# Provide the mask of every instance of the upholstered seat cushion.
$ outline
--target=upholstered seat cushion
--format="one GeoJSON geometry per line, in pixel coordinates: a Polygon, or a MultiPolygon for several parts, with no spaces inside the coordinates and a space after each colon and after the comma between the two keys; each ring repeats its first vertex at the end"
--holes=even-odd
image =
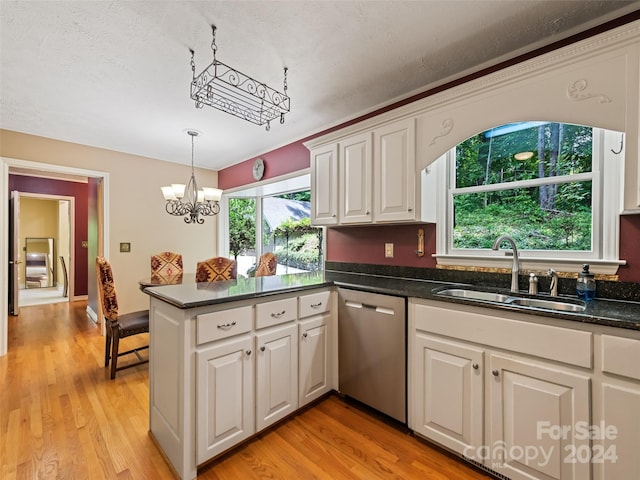
{"type": "Polygon", "coordinates": [[[149,310],[143,310],[141,311],[137,311],[118,316],[118,323],[123,332],[123,336],[127,336],[139,333],[148,332],[149,330],[149,310]]]}

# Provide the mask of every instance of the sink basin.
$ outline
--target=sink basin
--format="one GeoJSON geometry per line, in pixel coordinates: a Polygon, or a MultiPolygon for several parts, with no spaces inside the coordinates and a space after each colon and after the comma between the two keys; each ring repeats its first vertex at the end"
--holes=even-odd
{"type": "Polygon", "coordinates": [[[447,296],[458,297],[476,300],[505,303],[513,297],[504,294],[459,288],[453,288],[438,291],[437,294],[447,296]]]}
{"type": "Polygon", "coordinates": [[[531,298],[525,298],[513,297],[508,299],[505,303],[512,305],[555,310],[574,312],[581,312],[585,310],[585,305],[558,300],[551,300],[531,298]]]}
{"type": "Polygon", "coordinates": [[[530,308],[571,312],[583,312],[586,308],[585,303],[572,302],[557,298],[551,299],[530,298],[494,292],[489,292],[464,288],[448,288],[434,292],[438,295],[461,298],[485,302],[530,308]]]}

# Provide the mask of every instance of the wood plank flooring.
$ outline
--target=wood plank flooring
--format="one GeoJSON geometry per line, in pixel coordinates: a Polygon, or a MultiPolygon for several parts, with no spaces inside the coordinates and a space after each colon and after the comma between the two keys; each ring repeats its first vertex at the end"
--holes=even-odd
{"type": "MultiPolygon", "coordinates": [[[[9,317],[9,354],[0,358],[0,476],[1,480],[28,479],[48,480],[79,479],[172,479],[171,471],[148,434],[148,372],[146,364],[119,372],[115,381],[109,380],[108,369],[103,367],[104,339],[85,313],[86,302],[74,302],[24,307],[18,317],[9,317]]],[[[407,433],[332,395],[310,408],[270,429],[229,453],[200,469],[198,478],[207,480],[230,479],[450,479],[462,480],[490,478],[407,433]]]]}

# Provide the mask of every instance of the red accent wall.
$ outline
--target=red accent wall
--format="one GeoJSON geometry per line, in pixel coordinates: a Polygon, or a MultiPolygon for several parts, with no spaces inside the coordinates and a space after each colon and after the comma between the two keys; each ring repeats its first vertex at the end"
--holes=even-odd
{"type": "Polygon", "coordinates": [[[620,281],[631,282],[640,282],[640,215],[622,215],[620,218],[620,239],[619,252],[620,258],[627,261],[627,264],[619,268],[618,273],[620,281]]]}
{"type": "Polygon", "coordinates": [[[72,182],[28,176],[9,174],[9,193],[16,190],[20,192],[67,196],[75,198],[75,237],[72,241],[73,246],[75,286],[74,295],[81,296],[88,294],[88,258],[87,249],[82,247],[82,241],[88,241],[88,187],[87,183],[72,182]]]}
{"type": "Polygon", "coordinates": [[[326,260],[331,261],[383,265],[423,267],[428,268],[436,268],[436,263],[432,255],[436,250],[436,228],[434,224],[408,224],[406,225],[380,225],[328,228],[326,234],[326,241],[327,247],[326,260]],[[418,243],[418,228],[423,228],[425,237],[425,255],[419,258],[416,254],[418,243]],[[385,243],[394,243],[394,258],[385,258],[385,243]]]}
{"type": "MultiPolygon", "coordinates": [[[[265,168],[263,179],[273,178],[290,173],[309,168],[310,164],[310,151],[303,145],[301,140],[259,156],[264,160],[265,168]]],[[[253,163],[257,157],[251,159],[218,171],[218,187],[224,190],[256,182],[252,174],[253,163]]]]}

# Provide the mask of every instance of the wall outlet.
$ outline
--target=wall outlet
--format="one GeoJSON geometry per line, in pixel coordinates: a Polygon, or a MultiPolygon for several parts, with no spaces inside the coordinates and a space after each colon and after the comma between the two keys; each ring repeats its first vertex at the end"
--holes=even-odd
{"type": "Polygon", "coordinates": [[[385,243],[385,257],[388,258],[393,258],[394,254],[394,244],[392,243],[385,243]]]}

